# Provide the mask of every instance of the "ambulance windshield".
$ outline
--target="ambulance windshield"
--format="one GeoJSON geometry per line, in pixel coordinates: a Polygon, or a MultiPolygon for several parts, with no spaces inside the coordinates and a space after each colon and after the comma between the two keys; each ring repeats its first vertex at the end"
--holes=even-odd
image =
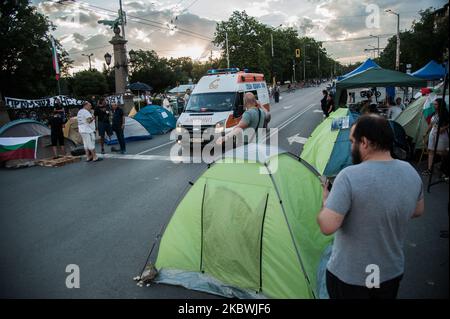
{"type": "Polygon", "coordinates": [[[208,93],[192,94],[188,102],[186,109],[187,112],[216,112],[231,111],[235,103],[236,96],[236,92],[222,92],[220,93],[208,93]]]}

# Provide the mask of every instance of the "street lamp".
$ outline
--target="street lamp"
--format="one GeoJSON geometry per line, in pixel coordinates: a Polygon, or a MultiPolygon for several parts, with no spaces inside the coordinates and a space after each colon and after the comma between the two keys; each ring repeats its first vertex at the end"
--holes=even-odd
{"type": "Polygon", "coordinates": [[[396,39],[397,37],[396,50],[396,68],[397,72],[399,70],[400,62],[400,34],[399,30],[400,18],[400,14],[395,12],[390,9],[386,9],[385,12],[393,14],[397,16],[397,34],[396,39]]]}
{"type": "Polygon", "coordinates": [[[377,36],[371,34],[368,36],[375,38],[377,38],[377,57],[381,56],[380,55],[380,38],[381,37],[377,36]]]}
{"type": "Polygon", "coordinates": [[[92,53],[91,53],[87,55],[86,54],[82,54],[82,56],[88,57],[89,61],[89,71],[91,71],[91,56],[95,55],[92,53]]]}
{"type": "Polygon", "coordinates": [[[280,25],[274,28],[272,26],[272,32],[270,33],[271,41],[271,49],[272,63],[271,72],[272,80],[273,84],[275,84],[275,80],[273,67],[274,63],[274,52],[273,35],[273,31],[275,31],[279,28],[283,26],[281,23],[280,25]]]}
{"type": "Polygon", "coordinates": [[[137,56],[135,51],[134,50],[130,50],[129,54],[130,58],[130,63],[134,63],[136,60],[137,56]]]}
{"type": "Polygon", "coordinates": [[[311,46],[309,45],[311,44],[308,44],[304,43],[303,54],[303,81],[306,81],[306,48],[311,46]]]}
{"type": "Polygon", "coordinates": [[[111,63],[112,56],[107,52],[104,56],[106,64],[107,64],[108,67],[108,69],[111,63]]]}

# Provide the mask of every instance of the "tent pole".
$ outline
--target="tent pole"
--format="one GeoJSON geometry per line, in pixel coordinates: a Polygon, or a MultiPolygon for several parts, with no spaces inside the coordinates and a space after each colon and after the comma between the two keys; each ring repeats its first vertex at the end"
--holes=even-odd
{"type": "Polygon", "coordinates": [[[201,226],[200,224],[201,230],[201,236],[200,255],[200,272],[203,273],[203,251],[204,233],[203,227],[204,215],[204,203],[206,190],[206,186],[207,184],[205,182],[203,193],[201,209],[201,226]]]}
{"type": "MultiPolygon", "coordinates": [[[[428,183],[427,192],[430,193],[431,187],[445,181],[445,180],[441,179],[437,181],[432,183],[432,180],[433,174],[436,158],[436,153],[438,145],[440,134],[441,122],[442,114],[438,114],[439,118],[437,131],[435,144],[434,147],[434,154],[431,169],[430,175],[428,181],[428,183]]],[[[444,84],[443,93],[442,98],[445,104],[445,96],[448,83],[448,72],[445,77],[444,84]]],[[[440,108],[438,113],[442,113],[441,108],[440,108]]]]}
{"type": "Polygon", "coordinates": [[[416,146],[417,144],[417,142],[419,133],[423,118],[423,114],[420,114],[419,124],[418,125],[416,133],[415,140],[414,139],[416,146]]]}

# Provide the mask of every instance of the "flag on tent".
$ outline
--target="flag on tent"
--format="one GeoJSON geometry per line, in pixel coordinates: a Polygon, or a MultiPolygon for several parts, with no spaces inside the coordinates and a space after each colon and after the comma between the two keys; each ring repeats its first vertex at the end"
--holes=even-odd
{"type": "Polygon", "coordinates": [[[58,61],[58,56],[54,39],[55,38],[51,37],[52,51],[52,57],[53,67],[55,71],[56,75],[55,74],[56,80],[59,80],[60,74],[59,66],[58,61]]]}
{"type": "Polygon", "coordinates": [[[434,106],[433,104],[436,99],[436,94],[432,93],[433,94],[428,95],[427,99],[424,104],[423,107],[423,115],[425,118],[428,124],[431,122],[432,115],[433,115],[435,111],[434,106]]]}
{"type": "Polygon", "coordinates": [[[0,162],[11,160],[20,159],[35,159],[37,150],[37,141],[39,137],[35,136],[36,137],[10,137],[0,138],[0,162]]]}

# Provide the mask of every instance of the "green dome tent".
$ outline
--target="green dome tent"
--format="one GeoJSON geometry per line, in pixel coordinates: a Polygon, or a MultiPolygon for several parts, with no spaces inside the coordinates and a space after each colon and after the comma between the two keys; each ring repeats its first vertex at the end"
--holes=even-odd
{"type": "Polygon", "coordinates": [[[258,161],[249,161],[257,152],[254,143],[235,150],[236,154],[232,160],[226,156],[209,167],[188,192],[175,211],[162,237],[155,266],[158,270],[156,282],[183,286],[192,289],[229,297],[250,298],[318,298],[317,273],[322,254],[333,238],[321,234],[316,218],[322,206],[322,187],[317,173],[309,166],[297,158],[271,147],[270,157],[259,152],[258,161]]]}
{"type": "Polygon", "coordinates": [[[415,145],[415,149],[422,149],[426,146],[424,142],[424,136],[427,130],[428,126],[427,122],[423,115],[423,108],[424,104],[427,100],[427,96],[422,96],[413,102],[403,111],[400,114],[395,121],[401,125],[405,130],[406,134],[412,138],[412,141],[415,145]]]}

